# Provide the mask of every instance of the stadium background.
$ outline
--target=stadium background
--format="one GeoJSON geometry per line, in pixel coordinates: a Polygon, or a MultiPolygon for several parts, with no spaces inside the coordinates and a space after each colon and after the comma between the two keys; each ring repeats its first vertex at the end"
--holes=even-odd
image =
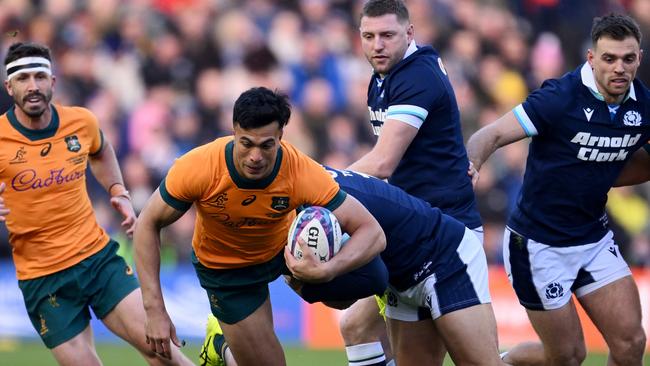
{"type": "MultiPolygon", "coordinates": [[[[341,168],[360,157],[375,142],[367,121],[366,90],[371,71],[360,50],[357,22],[361,1],[327,0],[132,0],[4,0],[0,1],[0,55],[3,59],[11,42],[30,40],[51,46],[57,78],[55,102],[88,107],[98,116],[105,135],[115,146],[136,210],[140,210],[175,158],[195,146],[230,133],[232,104],[238,95],[251,86],[262,85],[288,92],[293,104],[293,115],[284,137],[322,163],[341,168]]],[[[645,35],[642,48],[650,50],[650,0],[407,0],[418,44],[433,44],[440,52],[457,94],[465,138],[521,101],[546,78],[557,77],[581,64],[585,57],[592,17],[612,11],[631,13],[639,23],[645,35]]],[[[500,150],[482,169],[477,195],[485,229],[485,248],[492,267],[492,284],[501,338],[505,344],[534,336],[503,275],[500,245],[503,225],[520,187],[527,146],[525,141],[500,150]]],[[[194,216],[189,213],[163,233],[163,272],[166,300],[181,336],[200,339],[209,306],[188,263],[194,216]]],[[[636,266],[648,333],[650,290],[650,232],[649,185],[615,189],[610,194],[608,209],[617,240],[629,264],[636,266]]],[[[336,313],[308,307],[280,283],[273,284],[275,321],[282,341],[316,347],[340,347],[334,329],[336,313]]],[[[0,339],[35,338],[35,332],[28,322],[14,276],[6,230],[0,226],[0,339]]],[[[130,260],[130,243],[120,232],[119,221],[100,186],[90,178],[89,189],[100,223],[123,245],[123,255],[130,260]]],[[[643,60],[637,77],[650,85],[650,61],[643,60]]],[[[3,89],[0,93],[0,113],[13,104],[3,89]]],[[[96,334],[100,340],[112,339],[101,326],[96,334]]],[[[602,350],[602,341],[595,340],[589,345],[602,350]]]]}

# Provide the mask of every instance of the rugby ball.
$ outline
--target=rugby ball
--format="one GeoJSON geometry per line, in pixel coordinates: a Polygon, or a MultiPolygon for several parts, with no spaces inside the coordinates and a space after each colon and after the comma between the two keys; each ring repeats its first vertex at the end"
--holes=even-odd
{"type": "Polygon", "coordinates": [[[340,250],[341,244],[341,228],[334,214],[326,208],[317,206],[311,206],[298,213],[291,226],[288,233],[288,243],[293,256],[298,259],[302,259],[304,254],[298,243],[298,238],[302,238],[311,250],[313,255],[321,262],[325,262],[329,260],[340,250]]]}

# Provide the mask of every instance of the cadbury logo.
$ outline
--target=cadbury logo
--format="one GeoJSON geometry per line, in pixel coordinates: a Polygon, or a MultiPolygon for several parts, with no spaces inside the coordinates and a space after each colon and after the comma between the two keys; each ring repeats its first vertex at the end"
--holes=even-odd
{"type": "Polygon", "coordinates": [[[19,191],[26,191],[31,189],[34,190],[50,186],[54,184],[59,185],[78,180],[84,177],[85,173],[84,171],[65,173],[63,168],[59,169],[53,169],[49,171],[50,175],[44,178],[38,177],[34,169],[28,169],[20,172],[12,179],[11,184],[14,190],[19,191]]]}

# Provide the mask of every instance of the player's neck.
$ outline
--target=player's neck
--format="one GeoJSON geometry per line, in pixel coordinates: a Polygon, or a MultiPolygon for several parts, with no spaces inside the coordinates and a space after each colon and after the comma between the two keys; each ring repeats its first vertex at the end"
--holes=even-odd
{"type": "Polygon", "coordinates": [[[52,111],[51,106],[49,103],[44,112],[40,116],[36,117],[31,117],[25,113],[22,109],[17,106],[14,108],[16,118],[21,125],[28,129],[35,130],[39,130],[47,128],[51,122],[52,116],[52,111]]]}
{"type": "Polygon", "coordinates": [[[621,105],[627,93],[625,94],[616,96],[607,94],[604,94],[600,93],[602,94],[605,101],[608,105],[621,105]]]}

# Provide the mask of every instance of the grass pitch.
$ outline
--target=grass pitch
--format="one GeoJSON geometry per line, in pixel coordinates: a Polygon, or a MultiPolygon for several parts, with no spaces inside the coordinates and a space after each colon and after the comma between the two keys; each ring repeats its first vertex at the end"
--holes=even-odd
{"type": "MultiPolygon", "coordinates": [[[[56,362],[47,349],[39,342],[28,341],[24,342],[12,340],[0,340],[0,365],[7,366],[50,365],[55,366],[56,362]]],[[[285,345],[285,352],[288,366],[295,366],[343,366],[347,365],[344,350],[310,350],[296,345],[285,345]]],[[[135,350],[123,343],[98,343],[97,347],[100,358],[105,366],[146,366],[146,364],[135,350]]],[[[198,357],[201,340],[189,341],[187,346],[183,348],[183,352],[193,361],[198,364],[198,357]]],[[[583,366],[598,366],[606,364],[606,355],[590,354],[583,366]]],[[[448,359],[444,366],[454,365],[448,359]]],[[[645,364],[650,366],[650,361],[646,360],[645,364]]]]}

